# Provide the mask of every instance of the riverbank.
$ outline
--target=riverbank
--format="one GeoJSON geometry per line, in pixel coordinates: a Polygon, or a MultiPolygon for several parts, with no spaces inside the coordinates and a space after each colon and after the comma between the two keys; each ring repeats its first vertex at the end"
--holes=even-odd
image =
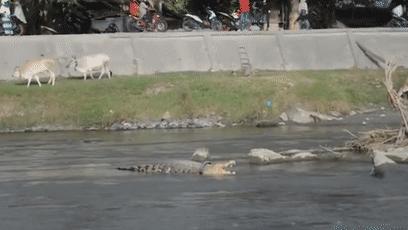
{"type": "MultiPolygon", "coordinates": [[[[380,70],[339,70],[332,71],[257,72],[253,77],[243,77],[234,72],[202,73],[183,73],[161,74],[146,76],[115,76],[111,80],[85,81],[78,79],[58,79],[54,87],[48,86],[38,87],[34,84],[29,88],[15,82],[1,82],[0,87],[0,130],[4,132],[21,131],[84,130],[109,130],[159,128],[191,128],[253,125],[260,120],[274,120],[283,112],[295,107],[299,107],[321,113],[334,113],[344,117],[355,111],[359,111],[387,106],[386,91],[382,84],[384,73],[380,70]]],[[[396,71],[395,77],[400,83],[406,79],[407,70],[396,71]]]]}

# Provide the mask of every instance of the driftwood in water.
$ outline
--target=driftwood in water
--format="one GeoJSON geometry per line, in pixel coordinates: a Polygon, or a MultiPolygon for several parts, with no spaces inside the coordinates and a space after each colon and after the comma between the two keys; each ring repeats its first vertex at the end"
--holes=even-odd
{"type": "Polygon", "coordinates": [[[385,69],[385,77],[384,84],[387,90],[388,94],[388,98],[390,103],[395,110],[399,111],[401,118],[401,126],[396,139],[396,144],[401,144],[407,136],[408,132],[407,133],[408,123],[408,101],[402,97],[405,92],[404,91],[405,86],[401,87],[398,91],[394,88],[392,77],[393,72],[397,69],[398,65],[391,61],[387,61],[385,69]]]}
{"type": "Polygon", "coordinates": [[[375,129],[377,130],[373,130],[359,133],[358,137],[352,141],[347,144],[353,151],[365,153],[375,148],[379,148],[382,146],[386,146],[395,144],[398,137],[399,130],[397,129],[375,129]]]}
{"type": "Polygon", "coordinates": [[[383,82],[385,87],[386,87],[388,100],[394,110],[396,110],[400,113],[401,119],[401,126],[398,131],[394,130],[375,130],[365,134],[358,138],[354,143],[352,147],[360,151],[365,151],[371,146],[375,144],[392,144],[401,146],[408,145],[406,140],[408,136],[408,100],[404,96],[408,91],[408,79],[402,87],[398,90],[394,87],[394,83],[392,77],[393,74],[398,67],[399,66],[396,61],[388,60],[385,59],[371,51],[364,46],[357,42],[357,45],[364,53],[371,60],[379,67],[383,66],[385,73],[385,77],[383,82]]]}

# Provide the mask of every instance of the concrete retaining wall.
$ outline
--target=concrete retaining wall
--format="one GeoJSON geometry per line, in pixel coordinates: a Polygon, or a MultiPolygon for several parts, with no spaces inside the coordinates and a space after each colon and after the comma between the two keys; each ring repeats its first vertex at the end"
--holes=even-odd
{"type": "Polygon", "coordinates": [[[11,75],[15,67],[28,60],[42,57],[67,58],[61,60],[61,75],[66,76],[79,74],[65,68],[65,62],[73,55],[79,56],[89,54],[103,52],[111,56],[112,62],[112,71],[116,74],[150,74],[158,72],[197,71],[214,71],[237,70],[241,69],[241,58],[243,49],[253,69],[268,70],[338,69],[361,68],[377,68],[354,43],[358,41],[375,52],[387,58],[396,57],[404,67],[408,67],[408,33],[400,30],[374,29],[360,29],[358,30],[330,30],[287,32],[256,32],[252,33],[232,32],[225,33],[209,32],[176,33],[136,33],[77,35],[58,35],[11,37],[0,37],[0,79],[4,80],[11,79],[11,75]]]}

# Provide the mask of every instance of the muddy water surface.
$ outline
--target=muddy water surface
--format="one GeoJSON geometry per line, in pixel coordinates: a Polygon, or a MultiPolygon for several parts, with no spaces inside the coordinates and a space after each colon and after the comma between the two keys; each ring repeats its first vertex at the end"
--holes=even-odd
{"type": "Polygon", "coordinates": [[[407,211],[408,207],[408,170],[401,168],[395,172],[391,172],[383,179],[376,179],[368,176],[371,165],[364,159],[352,162],[309,162],[271,165],[267,166],[250,166],[242,160],[251,148],[270,148],[278,151],[293,148],[315,148],[320,145],[329,146],[342,145],[350,136],[341,129],[346,128],[354,132],[362,127],[327,126],[323,127],[286,127],[266,129],[239,128],[231,129],[167,130],[120,132],[70,132],[0,134],[0,229],[20,230],[25,229],[51,230],[90,229],[292,229],[363,229],[382,226],[386,229],[408,229],[407,211]],[[193,151],[200,147],[208,147],[213,156],[225,159],[238,159],[237,176],[218,178],[187,175],[179,176],[144,176],[114,170],[119,166],[129,166],[138,163],[176,159],[189,159],[193,151]]]}

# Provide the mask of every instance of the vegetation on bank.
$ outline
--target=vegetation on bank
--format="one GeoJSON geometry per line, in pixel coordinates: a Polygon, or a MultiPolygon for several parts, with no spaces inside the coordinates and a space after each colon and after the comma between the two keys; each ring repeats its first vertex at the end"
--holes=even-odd
{"type": "MultiPolygon", "coordinates": [[[[263,119],[272,119],[291,107],[298,106],[321,112],[337,111],[345,114],[349,112],[372,104],[379,105],[386,105],[386,91],[382,83],[384,76],[383,71],[365,70],[341,70],[337,71],[304,71],[282,72],[259,72],[251,77],[243,77],[238,74],[228,72],[210,73],[176,73],[145,76],[115,76],[110,80],[103,80],[57,79],[55,87],[45,85],[40,88],[34,84],[27,89],[24,83],[8,82],[0,82],[0,129],[21,129],[45,125],[69,127],[89,127],[104,128],[121,121],[149,121],[160,120],[166,112],[173,119],[181,119],[214,116],[221,116],[226,123],[258,120],[263,119]]],[[[395,78],[401,82],[406,79],[407,71],[402,70],[395,73],[395,78]]]]}

